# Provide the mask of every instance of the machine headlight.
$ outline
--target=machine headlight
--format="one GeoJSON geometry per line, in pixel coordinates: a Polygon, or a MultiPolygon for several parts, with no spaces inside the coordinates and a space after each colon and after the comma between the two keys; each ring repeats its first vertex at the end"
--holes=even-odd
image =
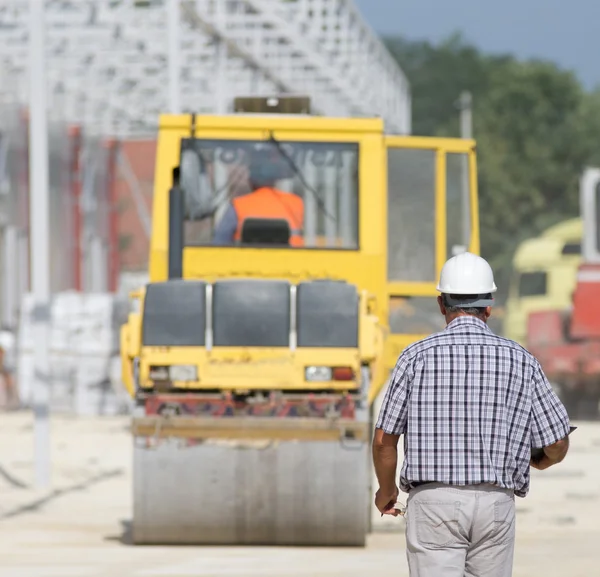
{"type": "Polygon", "coordinates": [[[330,367],[318,366],[310,366],[305,368],[305,377],[306,381],[315,382],[321,381],[322,382],[327,382],[332,380],[332,370],[330,367]]]}
{"type": "Polygon", "coordinates": [[[149,378],[154,381],[167,381],[169,378],[169,374],[168,367],[164,366],[151,366],[149,370],[149,378]]]}
{"type": "Polygon", "coordinates": [[[169,367],[169,376],[171,381],[197,381],[197,367],[194,365],[173,365],[169,367]]]}

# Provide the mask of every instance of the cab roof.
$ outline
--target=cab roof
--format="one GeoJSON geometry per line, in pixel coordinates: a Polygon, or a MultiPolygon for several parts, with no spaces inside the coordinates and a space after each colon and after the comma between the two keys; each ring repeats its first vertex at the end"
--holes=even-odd
{"type": "Polygon", "coordinates": [[[576,242],[580,239],[570,239],[566,240],[552,237],[546,237],[542,236],[537,238],[527,240],[522,243],[517,250],[514,257],[513,262],[516,268],[522,269],[549,266],[562,260],[569,259],[569,262],[582,259],[580,254],[563,254],[563,249],[566,244],[576,242]]]}
{"type": "Polygon", "coordinates": [[[563,254],[563,249],[566,244],[580,243],[582,239],[583,229],[581,218],[572,218],[559,223],[548,228],[539,236],[526,240],[518,247],[512,263],[518,268],[533,268],[541,266],[549,266],[563,259],[577,260],[581,258],[581,254],[563,254]]]}
{"type": "Polygon", "coordinates": [[[548,238],[554,238],[569,242],[581,240],[583,235],[583,226],[581,217],[569,219],[564,221],[550,227],[543,232],[541,236],[548,238]]]}
{"type": "MultiPolygon", "coordinates": [[[[372,132],[384,134],[384,121],[380,118],[339,118],[297,115],[269,114],[249,114],[235,113],[227,115],[196,115],[195,122],[197,128],[238,130],[249,129],[259,130],[267,127],[274,130],[297,130],[347,132],[372,132]]],[[[169,114],[161,114],[159,121],[159,130],[170,129],[189,130],[192,123],[192,114],[175,115],[169,114]]]]}

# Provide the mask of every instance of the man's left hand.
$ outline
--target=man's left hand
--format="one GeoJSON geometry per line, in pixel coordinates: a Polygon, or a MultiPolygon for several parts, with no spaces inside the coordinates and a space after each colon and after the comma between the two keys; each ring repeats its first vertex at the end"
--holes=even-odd
{"type": "Polygon", "coordinates": [[[398,487],[394,487],[394,489],[390,494],[389,492],[383,493],[380,487],[376,493],[375,498],[375,505],[382,515],[387,514],[385,515],[399,516],[399,511],[394,508],[398,498],[399,492],[398,487]]]}
{"type": "Polygon", "coordinates": [[[531,459],[530,466],[538,470],[544,470],[550,467],[554,464],[545,454],[539,459],[531,459]]]}

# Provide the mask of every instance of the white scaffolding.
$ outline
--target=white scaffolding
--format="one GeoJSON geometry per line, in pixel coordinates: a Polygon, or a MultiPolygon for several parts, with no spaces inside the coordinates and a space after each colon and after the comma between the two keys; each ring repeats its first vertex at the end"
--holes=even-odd
{"type": "MultiPolygon", "coordinates": [[[[179,77],[181,111],[201,113],[222,113],[230,110],[234,96],[262,96],[282,93],[308,95],[311,99],[315,113],[331,116],[382,116],[388,130],[402,134],[410,134],[410,90],[405,76],[377,37],[360,16],[351,0],[181,0],[179,7],[179,77]]],[[[158,115],[169,109],[169,21],[168,0],[46,0],[48,102],[51,116],[59,115],[67,121],[80,124],[89,132],[123,137],[155,133],[158,115]]],[[[0,94],[24,103],[28,92],[28,0],[4,0],[0,6],[0,94]]]]}

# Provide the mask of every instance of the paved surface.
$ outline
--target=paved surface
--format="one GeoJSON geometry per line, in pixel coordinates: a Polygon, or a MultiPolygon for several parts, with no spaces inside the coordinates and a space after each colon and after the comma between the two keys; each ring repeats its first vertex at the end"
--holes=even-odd
{"type": "MultiPolygon", "coordinates": [[[[48,492],[32,489],[33,430],[30,414],[0,414],[0,577],[182,577],[251,576],[356,577],[375,574],[402,577],[407,576],[402,532],[390,533],[389,528],[402,531],[402,520],[378,528],[379,532],[371,535],[367,549],[334,549],[155,547],[136,547],[129,545],[127,531],[131,508],[131,446],[125,418],[83,419],[55,418],[52,427],[53,486],[48,492]]],[[[533,471],[532,491],[525,500],[518,499],[518,538],[514,577],[591,577],[600,573],[600,424],[578,423],[581,428],[574,434],[571,452],[563,464],[544,472],[533,471]]]]}

